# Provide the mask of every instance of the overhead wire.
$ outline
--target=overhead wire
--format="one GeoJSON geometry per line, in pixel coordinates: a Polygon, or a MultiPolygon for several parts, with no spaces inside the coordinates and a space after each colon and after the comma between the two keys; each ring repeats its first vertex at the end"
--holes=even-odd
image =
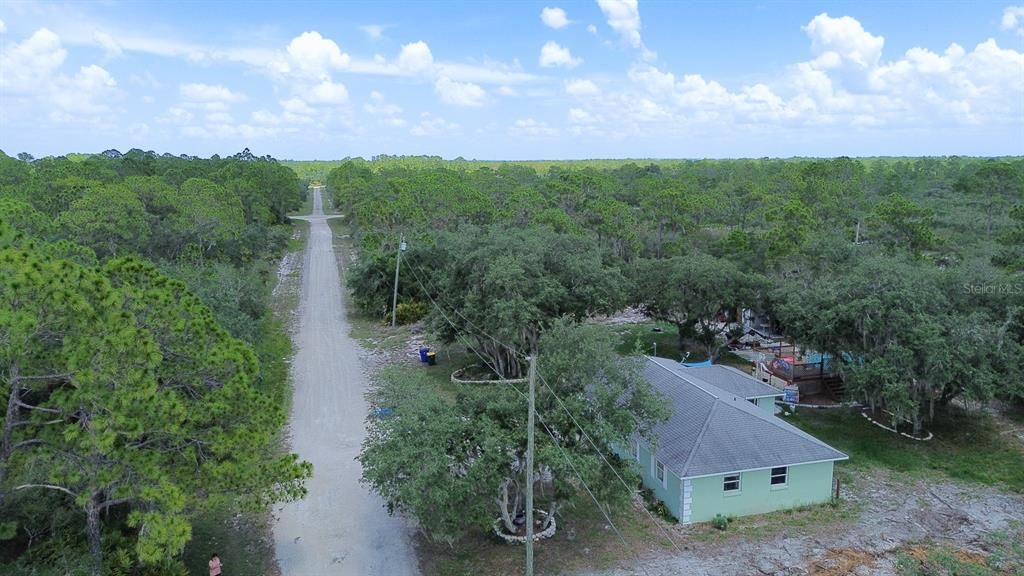
{"type": "MultiPolygon", "coordinates": [[[[631,494],[634,490],[622,477],[593,439],[582,426],[544,376],[538,366],[537,374],[545,388],[555,399],[561,408],[569,417],[573,423],[594,450],[601,458],[604,463],[612,472],[620,484],[631,494]]],[[[461,318],[477,332],[490,339],[500,346],[504,347],[517,356],[528,358],[528,356],[509,344],[505,343],[486,332],[474,323],[453,306],[449,305],[452,312],[461,318]]],[[[658,528],[677,553],[682,554],[683,550],[667,530],[654,516],[646,506],[641,506],[650,519],[658,528]]],[[[436,306],[436,302],[429,291],[414,271],[419,285],[436,306]]],[[[458,332],[458,328],[441,312],[447,322],[458,332]]],[[[488,364],[488,367],[498,374],[497,370],[488,364]]],[[[476,355],[481,356],[473,350],[476,355]]]]}
{"type": "MultiPolygon", "coordinates": [[[[570,459],[540,412],[534,409],[534,414],[564,459],[611,528],[616,534],[624,547],[630,547],[625,539],[580,473],[570,459]]],[[[451,327],[458,333],[459,329],[451,320],[424,285],[418,274],[415,270],[415,266],[410,263],[406,266],[411,270],[418,283],[430,300],[434,307],[451,327]]],[[[472,351],[486,366],[500,376],[495,366],[490,362],[471,345],[466,343],[466,347],[472,351]]],[[[529,397],[513,384],[508,382],[501,381],[510,386],[521,396],[528,401],[529,397]]],[[[649,574],[641,561],[640,565],[645,574],[649,574]]],[[[500,344],[498,340],[485,333],[489,337],[500,344]]],[[[509,348],[513,353],[517,353],[513,348],[509,348]]],[[[636,559],[640,560],[638,552],[636,559]]]]}

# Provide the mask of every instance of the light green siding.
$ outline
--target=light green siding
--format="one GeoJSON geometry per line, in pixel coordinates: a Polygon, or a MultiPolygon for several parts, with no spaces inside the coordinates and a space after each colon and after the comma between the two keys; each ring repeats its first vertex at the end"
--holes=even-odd
{"type": "Polygon", "coordinates": [[[784,486],[771,486],[769,469],[741,473],[741,490],[737,493],[726,493],[723,488],[724,475],[719,475],[692,479],[692,498],[690,522],[708,522],[718,514],[725,516],[741,516],[762,513],[805,505],[829,502],[831,497],[833,461],[788,467],[788,483],[784,486]]]}
{"type": "Polygon", "coordinates": [[[665,503],[666,507],[675,518],[679,519],[681,515],[680,505],[681,501],[680,493],[681,487],[680,479],[666,467],[664,483],[658,480],[650,452],[646,446],[641,446],[639,450],[640,454],[639,462],[635,457],[636,446],[631,446],[628,450],[616,449],[617,453],[624,459],[633,461],[641,475],[645,487],[650,488],[658,499],[665,503]]]}
{"type": "Polygon", "coordinates": [[[757,406],[765,411],[769,414],[774,414],[775,410],[775,403],[776,397],[768,397],[764,398],[757,398],[757,406]]]}

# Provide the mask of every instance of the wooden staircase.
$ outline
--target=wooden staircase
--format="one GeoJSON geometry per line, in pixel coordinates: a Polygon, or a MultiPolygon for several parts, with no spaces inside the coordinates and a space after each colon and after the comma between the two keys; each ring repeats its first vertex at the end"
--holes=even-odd
{"type": "Polygon", "coordinates": [[[841,376],[834,374],[832,375],[826,376],[822,379],[822,383],[825,389],[828,393],[835,401],[839,402],[843,400],[846,392],[846,386],[844,381],[841,376]]]}

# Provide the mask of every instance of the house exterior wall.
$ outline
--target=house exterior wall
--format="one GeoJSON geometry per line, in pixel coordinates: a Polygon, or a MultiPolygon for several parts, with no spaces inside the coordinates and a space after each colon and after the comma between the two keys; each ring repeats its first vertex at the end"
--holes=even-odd
{"type": "Polygon", "coordinates": [[[786,486],[770,486],[770,469],[741,473],[741,487],[738,493],[728,495],[723,488],[724,474],[700,478],[686,479],[692,486],[692,499],[689,522],[704,522],[712,520],[718,513],[724,516],[742,516],[763,513],[806,505],[824,503],[830,500],[832,491],[833,461],[789,467],[786,486]]]}
{"type": "Polygon", "coordinates": [[[682,519],[681,481],[678,476],[666,468],[664,484],[657,479],[654,460],[648,447],[641,445],[639,450],[640,454],[639,462],[635,457],[635,446],[631,446],[627,451],[617,447],[616,452],[624,459],[633,460],[641,475],[644,487],[651,489],[655,496],[664,503],[669,512],[677,519],[682,519]]]}

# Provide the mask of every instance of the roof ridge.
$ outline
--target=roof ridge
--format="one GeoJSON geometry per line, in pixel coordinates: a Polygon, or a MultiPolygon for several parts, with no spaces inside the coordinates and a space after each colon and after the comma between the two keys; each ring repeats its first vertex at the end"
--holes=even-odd
{"type": "Polygon", "coordinates": [[[690,452],[681,470],[677,471],[680,478],[685,477],[687,471],[706,433],[710,426],[713,417],[717,410],[719,402],[717,398],[716,398],[706,418],[690,452]]]}
{"type": "MultiPolygon", "coordinates": [[[[707,394],[713,398],[718,399],[716,395],[697,384],[689,380],[681,374],[670,368],[661,364],[656,358],[647,355],[647,359],[664,370],[694,387],[695,387],[707,394]]],[[[710,386],[710,384],[705,382],[706,385],[710,386]]]]}
{"type": "MultiPolygon", "coordinates": [[[[716,402],[725,402],[742,413],[752,416],[768,423],[788,433],[810,441],[815,444],[846,456],[847,455],[810,434],[783,420],[755,406],[747,407],[747,399],[742,399],[735,394],[714,385],[692,375],[685,375],[681,373],[654,361],[655,364],[692,386],[704,392],[714,398],[716,402]],[[725,399],[691,380],[691,378],[714,390],[718,391],[724,395],[732,396],[732,401],[725,399]]],[[[688,457],[686,465],[688,466],[702,438],[704,430],[704,428],[696,440],[694,448],[688,457]]],[[[710,417],[705,422],[705,429],[710,421],[710,417]]],[[[716,411],[714,406],[708,415],[716,411]]]]}

